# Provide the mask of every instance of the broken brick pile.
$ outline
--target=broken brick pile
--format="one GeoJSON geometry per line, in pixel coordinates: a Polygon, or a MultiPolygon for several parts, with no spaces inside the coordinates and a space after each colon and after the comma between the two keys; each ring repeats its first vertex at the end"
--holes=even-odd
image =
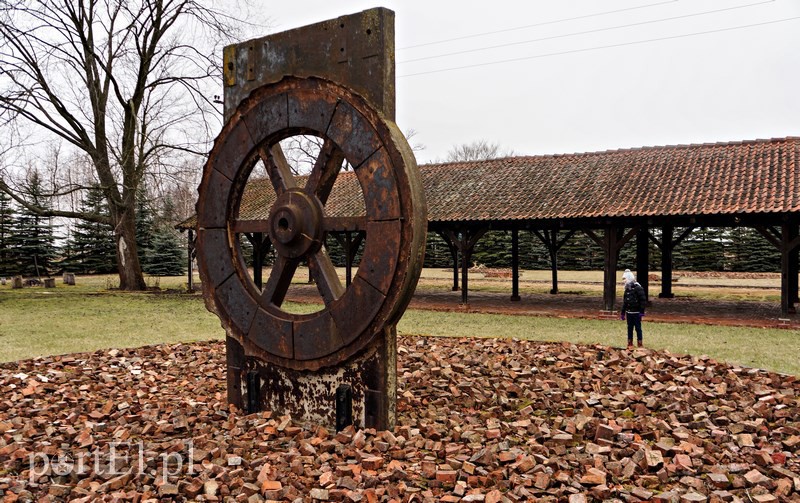
{"type": "Polygon", "coordinates": [[[800,386],[795,377],[721,363],[705,357],[691,357],[647,350],[626,351],[607,347],[505,340],[400,337],[398,353],[398,425],[392,433],[350,428],[340,432],[300,425],[269,411],[247,416],[227,405],[225,398],[224,344],[216,342],[113,350],[0,364],[0,497],[5,501],[270,501],[421,501],[467,502],[566,501],[747,502],[800,501],[800,386]]]}

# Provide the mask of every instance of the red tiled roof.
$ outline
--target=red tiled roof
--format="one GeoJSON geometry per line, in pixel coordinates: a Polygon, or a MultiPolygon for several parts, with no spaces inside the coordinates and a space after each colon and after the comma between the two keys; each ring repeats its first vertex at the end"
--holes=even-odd
{"type": "MultiPolygon", "coordinates": [[[[420,167],[428,205],[428,217],[430,222],[528,220],[695,215],[721,215],[737,213],[779,213],[800,211],[800,137],[711,144],[650,147],[592,153],[515,157],[478,161],[424,165],[420,167]]],[[[326,207],[327,214],[333,216],[363,215],[363,199],[358,192],[358,183],[353,173],[341,173],[326,207]]],[[[241,218],[265,218],[275,196],[267,181],[256,181],[243,196],[241,218]]],[[[185,228],[195,225],[192,217],[179,226],[185,228]]]]}
{"type": "Polygon", "coordinates": [[[551,219],[614,217],[647,217],[654,216],[792,212],[800,211],[800,137],[731,143],[653,147],[590,153],[506,158],[484,161],[426,165],[422,170],[431,221],[551,219]]]}

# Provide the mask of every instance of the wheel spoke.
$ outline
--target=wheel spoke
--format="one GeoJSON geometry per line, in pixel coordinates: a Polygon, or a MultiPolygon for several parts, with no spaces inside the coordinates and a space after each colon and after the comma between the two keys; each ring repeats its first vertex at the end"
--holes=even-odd
{"type": "Polygon", "coordinates": [[[233,232],[238,233],[258,233],[269,234],[269,220],[258,219],[256,220],[236,220],[233,224],[233,232]]]}
{"type": "Polygon", "coordinates": [[[326,139],[320,151],[305,188],[306,194],[315,195],[324,204],[326,203],[345,157],[341,149],[329,139],[326,139]]]}
{"type": "Polygon", "coordinates": [[[265,165],[270,180],[277,194],[280,194],[291,188],[297,187],[296,185],[292,171],[285,156],[280,144],[276,144],[269,150],[261,149],[259,153],[265,165]]]}
{"type": "Polygon", "coordinates": [[[317,286],[326,306],[340,297],[345,292],[334,266],[324,247],[309,257],[309,267],[311,274],[314,278],[317,286]]]}
{"type": "Polygon", "coordinates": [[[299,264],[299,260],[286,258],[280,255],[276,255],[272,270],[266,284],[263,289],[261,297],[277,307],[281,306],[287,293],[295,272],[299,264]]]}

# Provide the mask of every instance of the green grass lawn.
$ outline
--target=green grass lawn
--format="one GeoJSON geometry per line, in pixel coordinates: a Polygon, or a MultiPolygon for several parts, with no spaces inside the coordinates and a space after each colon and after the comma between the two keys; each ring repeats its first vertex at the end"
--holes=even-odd
{"type": "MultiPolygon", "coordinates": [[[[0,288],[0,361],[10,361],[46,355],[91,351],[111,347],[135,347],[150,344],[222,339],[224,334],[216,317],[207,311],[199,294],[161,293],[124,293],[106,289],[114,284],[113,277],[82,278],[73,288],[59,283],[55,289],[33,288],[13,290],[7,285],[0,288]]],[[[733,363],[800,375],[800,339],[796,331],[645,322],[645,345],[682,354],[706,355],[733,363]]],[[[525,339],[619,346],[625,344],[625,323],[617,321],[472,314],[408,310],[398,326],[400,334],[463,337],[513,337],[525,339]]],[[[166,278],[159,281],[161,289],[180,289],[184,284],[185,278],[166,278]]],[[[294,306],[294,310],[317,309],[309,306],[294,306]]]]}

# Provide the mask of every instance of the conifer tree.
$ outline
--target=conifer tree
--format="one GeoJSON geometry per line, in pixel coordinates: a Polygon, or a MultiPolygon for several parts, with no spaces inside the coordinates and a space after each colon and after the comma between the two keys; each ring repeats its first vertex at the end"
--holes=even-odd
{"type": "Polygon", "coordinates": [[[452,257],[448,246],[445,240],[436,232],[430,232],[427,234],[425,255],[424,262],[424,267],[429,268],[447,268],[452,267],[452,257]]]}
{"type": "MultiPolygon", "coordinates": [[[[16,228],[12,238],[12,247],[16,250],[18,273],[27,276],[48,276],[54,268],[54,263],[58,253],[55,243],[54,226],[50,217],[45,217],[23,208],[19,212],[16,222],[16,228]]],[[[50,203],[45,196],[40,176],[35,171],[28,176],[26,191],[33,202],[40,208],[50,208],[50,203]]]]}
{"type": "Polygon", "coordinates": [[[559,265],[561,269],[576,270],[589,270],[602,269],[604,264],[603,251],[593,240],[581,232],[577,232],[564,244],[559,253],[559,265]]]}
{"type": "Polygon", "coordinates": [[[182,275],[185,271],[185,262],[186,260],[185,251],[175,231],[167,226],[161,226],[157,228],[152,236],[149,249],[146,256],[144,271],[154,276],[175,276],[182,275]]]}
{"type": "Polygon", "coordinates": [[[723,229],[711,227],[695,229],[679,246],[680,252],[676,251],[674,259],[677,268],[683,268],[696,271],[724,271],[726,237],[723,229]]]}
{"type": "MultiPolygon", "coordinates": [[[[75,225],[70,238],[67,243],[67,257],[61,264],[65,271],[83,274],[107,274],[116,271],[116,254],[113,230],[106,224],[88,220],[79,220],[75,225]]],[[[108,211],[104,196],[99,186],[95,185],[89,189],[85,197],[81,202],[80,211],[89,214],[108,216],[108,211]]]]}
{"type": "Polygon", "coordinates": [[[151,254],[155,232],[155,215],[150,202],[146,194],[146,190],[142,190],[137,194],[136,201],[136,217],[135,221],[136,233],[136,242],[139,259],[143,272],[147,273],[149,265],[148,260],[151,254]]]}
{"type": "Polygon", "coordinates": [[[485,233],[477,243],[472,256],[472,261],[476,264],[482,264],[491,267],[505,268],[511,266],[511,252],[512,248],[511,233],[504,231],[490,231],[485,233]]]}
{"type": "Polygon", "coordinates": [[[11,201],[11,198],[4,193],[0,191],[0,277],[8,277],[16,274],[16,251],[13,247],[13,235],[16,227],[16,211],[11,201]]]}
{"type": "Polygon", "coordinates": [[[781,256],[777,248],[773,245],[757,231],[751,228],[736,228],[731,231],[731,246],[728,254],[731,258],[730,269],[734,271],[749,272],[776,272],[780,270],[781,256]]]}

